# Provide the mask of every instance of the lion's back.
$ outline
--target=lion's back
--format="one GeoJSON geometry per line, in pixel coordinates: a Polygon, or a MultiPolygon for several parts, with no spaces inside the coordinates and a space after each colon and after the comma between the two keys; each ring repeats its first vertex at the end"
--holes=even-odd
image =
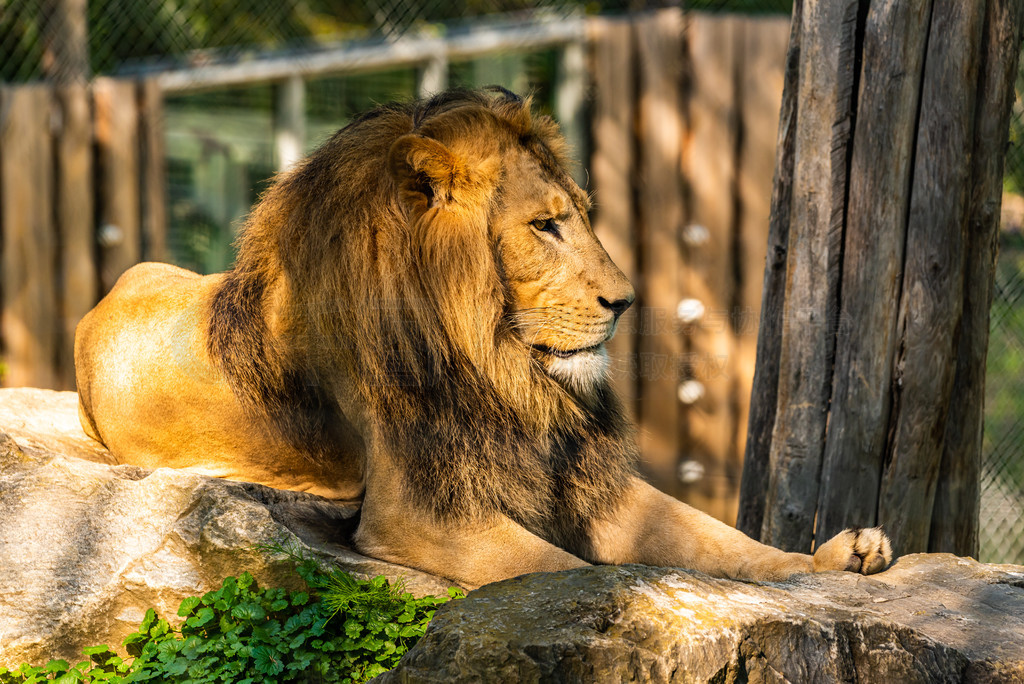
{"type": "Polygon", "coordinates": [[[96,307],[83,318],[76,331],[75,348],[76,380],[84,428],[120,458],[119,452],[144,454],[149,451],[149,438],[158,436],[159,430],[144,431],[121,429],[126,424],[159,425],[161,414],[168,417],[174,414],[177,404],[203,394],[202,385],[215,389],[215,370],[208,361],[202,334],[207,299],[221,276],[202,276],[168,264],[142,263],[128,270],[96,307]]]}

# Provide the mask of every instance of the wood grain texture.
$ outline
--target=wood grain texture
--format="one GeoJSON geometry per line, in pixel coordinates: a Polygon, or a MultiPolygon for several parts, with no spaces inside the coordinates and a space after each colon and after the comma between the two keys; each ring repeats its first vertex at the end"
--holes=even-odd
{"type": "Polygon", "coordinates": [[[683,19],[679,9],[668,9],[638,17],[634,24],[638,63],[638,133],[639,150],[637,207],[640,267],[642,275],[638,282],[638,367],[640,383],[637,410],[642,469],[656,487],[678,496],[679,482],[676,473],[683,437],[676,393],[683,345],[674,313],[678,301],[682,264],[678,238],[683,219],[681,152],[684,127],[680,91],[683,63],[683,19]]]}
{"type": "Polygon", "coordinates": [[[967,191],[970,179],[980,39],[985,6],[984,0],[964,0],[956,3],[937,3],[932,13],[923,80],[906,237],[906,251],[895,348],[891,429],[879,491],[878,522],[885,526],[897,555],[927,551],[930,527],[955,370],[963,299],[967,191]]]}
{"type": "Polygon", "coordinates": [[[75,328],[80,320],[98,301],[99,287],[94,212],[94,195],[92,121],[89,90],[85,85],[71,85],[57,89],[57,97],[61,112],[61,126],[56,139],[57,221],[60,244],[60,296],[61,300],[59,354],[58,364],[61,389],[75,388],[73,349],[75,328]]]}
{"type": "Polygon", "coordinates": [[[100,178],[99,204],[100,274],[102,293],[108,292],[122,273],[141,260],[141,200],[139,153],[139,134],[136,84],[132,81],[98,77],[93,84],[95,116],[95,131],[100,178]]]}
{"type": "Polygon", "coordinates": [[[856,54],[858,2],[851,0],[843,2],[808,1],[802,6],[800,34],[800,78],[798,83],[792,208],[786,268],[786,298],[783,316],[776,417],[770,448],[770,479],[761,534],[762,541],[787,550],[808,552],[811,548],[831,388],[839,265],[837,232],[841,236],[856,54]]]}
{"type": "Polygon", "coordinates": [[[969,181],[962,319],[951,402],[945,428],[944,443],[932,516],[928,550],[977,557],[983,412],[986,362],[989,332],[989,315],[992,299],[998,241],[1005,143],[1013,100],[1013,84],[1017,74],[1024,16],[1024,4],[1016,0],[988,0],[981,42],[975,120],[969,181]]]}
{"type": "Polygon", "coordinates": [[[862,72],[850,171],[841,299],[841,317],[828,439],[822,473],[816,536],[824,540],[851,525],[870,525],[875,523],[882,459],[888,437],[897,316],[905,245],[911,171],[925,49],[931,6],[931,0],[885,0],[871,3],[865,25],[862,72]]]}
{"type": "Polygon", "coordinates": [[[683,326],[685,379],[697,381],[704,390],[698,401],[682,404],[683,427],[690,440],[686,459],[702,464],[704,476],[690,484],[683,483],[681,499],[732,525],[735,521],[740,471],[735,393],[735,380],[736,246],[738,222],[736,201],[739,109],[738,96],[740,65],[741,18],[732,15],[691,13],[687,17],[687,44],[690,79],[686,95],[687,127],[683,157],[683,175],[689,191],[688,224],[707,230],[703,242],[685,241],[681,297],[702,303],[705,313],[698,320],[683,326]]]}
{"type": "Polygon", "coordinates": [[[742,103],[741,110],[742,145],[739,158],[739,182],[740,278],[737,301],[741,314],[737,322],[736,388],[737,396],[737,443],[745,448],[736,526],[754,538],[760,535],[767,481],[768,453],[774,421],[781,335],[781,314],[785,293],[784,280],[792,183],[796,101],[795,96],[798,79],[799,35],[791,30],[800,25],[801,2],[796,2],[794,21],[787,18],[746,19],[743,31],[742,103]]]}
{"type": "MultiPolygon", "coordinates": [[[[595,232],[610,256],[631,282],[638,282],[634,192],[635,153],[634,122],[636,111],[634,96],[636,88],[633,31],[629,20],[598,17],[588,21],[588,39],[591,45],[591,75],[593,82],[593,95],[591,105],[591,154],[589,167],[591,187],[595,199],[592,223],[595,232]]],[[[620,319],[616,334],[607,345],[612,367],[612,383],[631,417],[635,418],[638,383],[636,352],[637,307],[631,307],[620,319]]]]}
{"type": "Polygon", "coordinates": [[[57,237],[54,222],[54,184],[52,158],[53,152],[50,128],[52,115],[52,90],[43,84],[0,88],[0,232],[2,236],[0,251],[0,335],[6,372],[2,381],[5,386],[57,387],[59,383],[57,369],[59,326],[57,255],[57,237]]]}

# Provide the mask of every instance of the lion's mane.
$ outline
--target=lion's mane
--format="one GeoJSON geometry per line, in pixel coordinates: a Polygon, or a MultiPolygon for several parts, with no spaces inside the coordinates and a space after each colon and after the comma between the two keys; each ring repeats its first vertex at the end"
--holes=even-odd
{"type": "Polygon", "coordinates": [[[214,296],[208,347],[244,404],[317,459],[329,458],[341,413],[334,397],[354,390],[372,418],[374,440],[403,462],[409,495],[441,521],[503,513],[561,546],[583,552],[585,520],[611,511],[637,456],[632,432],[610,388],[604,383],[585,396],[575,396],[546,374],[508,324],[507,290],[487,219],[501,175],[502,144],[522,145],[552,177],[567,185],[562,140],[550,118],[531,115],[529,102],[503,92],[450,92],[427,101],[380,107],[343,128],[296,169],[280,176],[253,211],[239,238],[237,261],[214,296]],[[467,164],[461,171],[474,194],[458,221],[413,220],[388,165],[392,144],[408,133],[466,142],[492,161],[467,164]]]}

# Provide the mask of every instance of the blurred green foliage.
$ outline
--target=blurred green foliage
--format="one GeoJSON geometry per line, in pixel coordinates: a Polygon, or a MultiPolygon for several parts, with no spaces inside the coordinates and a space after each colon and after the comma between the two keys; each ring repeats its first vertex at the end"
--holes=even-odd
{"type": "Polygon", "coordinates": [[[1022,104],[1022,95],[1024,95],[1024,51],[1022,56],[1015,84],[1015,101],[1010,122],[1009,139],[1006,156],[1004,178],[1004,190],[1016,194],[1024,194],[1024,104],[1022,104]]]}

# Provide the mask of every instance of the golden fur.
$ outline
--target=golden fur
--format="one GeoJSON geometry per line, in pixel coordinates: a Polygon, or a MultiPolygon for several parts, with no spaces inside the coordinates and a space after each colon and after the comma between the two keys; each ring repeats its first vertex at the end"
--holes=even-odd
{"type": "Polygon", "coordinates": [[[295,170],[281,176],[255,208],[240,237],[237,264],[226,274],[202,277],[168,266],[145,264],[130,270],[78,330],[75,355],[84,426],[125,462],[195,468],[207,473],[363,503],[356,544],[365,553],[431,571],[470,586],[528,571],[570,568],[590,562],[637,562],[683,565],[729,576],[768,579],[814,569],[881,570],[889,561],[888,541],[876,530],[843,533],[812,557],[773,550],[650,488],[635,476],[636,441],[607,383],[604,344],[635,295],[594,236],[587,218],[589,200],[566,173],[565,149],[554,123],[511,94],[453,91],[424,102],[378,108],[344,128],[295,170]]]}

